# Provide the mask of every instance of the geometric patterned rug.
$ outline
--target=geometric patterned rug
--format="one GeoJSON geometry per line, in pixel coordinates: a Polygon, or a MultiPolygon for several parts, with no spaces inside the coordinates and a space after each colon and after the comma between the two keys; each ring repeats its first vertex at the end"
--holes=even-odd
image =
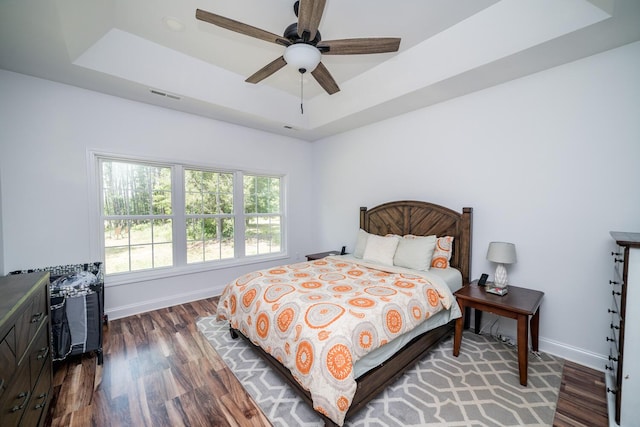
{"type": "MultiPolygon", "coordinates": [[[[445,339],[410,370],[346,422],[344,426],[389,426],[444,426],[457,427],[480,426],[552,426],[561,380],[563,360],[543,353],[529,353],[528,387],[519,385],[517,349],[495,340],[489,336],[464,331],[459,358],[452,356],[452,337],[445,339]]],[[[197,326],[275,427],[297,426],[316,427],[325,425],[314,411],[299,398],[277,373],[273,372],[242,339],[233,340],[230,336],[227,323],[215,321],[215,317],[200,318],[197,326]]]]}

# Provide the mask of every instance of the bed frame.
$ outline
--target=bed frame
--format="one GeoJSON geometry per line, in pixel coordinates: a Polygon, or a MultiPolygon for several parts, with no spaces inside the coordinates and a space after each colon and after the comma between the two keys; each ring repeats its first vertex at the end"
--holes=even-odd
{"type": "MultiPolygon", "coordinates": [[[[383,204],[371,209],[360,207],[360,228],[370,233],[381,235],[392,234],[403,235],[410,234],[421,236],[433,235],[454,237],[454,245],[450,264],[462,272],[463,285],[469,284],[470,272],[471,250],[472,208],[463,208],[462,213],[434,204],[418,201],[397,201],[383,204]]],[[[347,420],[418,361],[438,342],[452,333],[454,321],[427,332],[417,337],[384,363],[358,378],[356,392],[346,416],[347,420]]],[[[259,355],[276,371],[280,373],[290,386],[312,407],[312,400],[309,392],[300,386],[288,369],[237,330],[231,329],[232,338],[241,337],[254,348],[259,355]]],[[[320,413],[325,422],[325,426],[336,426],[334,422],[320,413]]]]}

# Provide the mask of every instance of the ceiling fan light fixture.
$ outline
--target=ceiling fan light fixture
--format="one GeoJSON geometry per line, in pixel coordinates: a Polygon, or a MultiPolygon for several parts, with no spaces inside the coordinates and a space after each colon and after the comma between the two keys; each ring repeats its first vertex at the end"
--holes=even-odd
{"type": "Polygon", "coordinates": [[[185,27],[184,23],[183,23],[179,20],[176,18],[170,16],[166,16],[162,18],[162,21],[166,27],[172,31],[179,32],[184,31],[185,27]]]}
{"type": "Polygon", "coordinates": [[[303,43],[296,43],[287,47],[284,53],[284,58],[286,62],[301,73],[314,71],[321,59],[321,53],[317,48],[309,44],[303,43]]]}

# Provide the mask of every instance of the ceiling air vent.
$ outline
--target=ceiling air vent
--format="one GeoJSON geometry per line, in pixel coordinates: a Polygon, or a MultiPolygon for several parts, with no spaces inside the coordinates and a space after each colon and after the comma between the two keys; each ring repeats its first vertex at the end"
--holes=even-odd
{"type": "Polygon", "coordinates": [[[150,89],[150,91],[151,93],[156,95],[165,97],[170,98],[175,100],[179,100],[181,99],[179,96],[172,94],[164,92],[154,89],[150,89]]]}

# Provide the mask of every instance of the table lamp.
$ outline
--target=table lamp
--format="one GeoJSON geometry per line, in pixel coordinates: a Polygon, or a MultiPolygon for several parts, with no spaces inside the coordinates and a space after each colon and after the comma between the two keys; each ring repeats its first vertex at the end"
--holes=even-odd
{"type": "Polygon", "coordinates": [[[515,246],[513,243],[501,242],[491,242],[488,249],[486,259],[497,264],[494,280],[494,287],[505,291],[508,284],[508,280],[507,271],[504,264],[512,264],[517,262],[516,255],[515,246]]]}

